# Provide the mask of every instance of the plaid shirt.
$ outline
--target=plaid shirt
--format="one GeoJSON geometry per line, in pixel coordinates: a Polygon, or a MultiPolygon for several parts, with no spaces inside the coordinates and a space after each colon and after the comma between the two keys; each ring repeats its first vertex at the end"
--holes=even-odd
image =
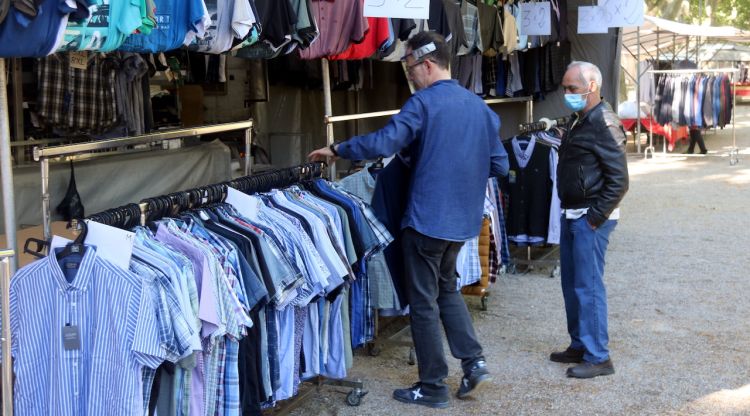
{"type": "Polygon", "coordinates": [[[222,337],[217,339],[210,353],[207,357],[205,371],[205,383],[204,388],[205,394],[204,399],[206,406],[204,415],[223,415],[224,407],[224,384],[226,357],[226,341],[227,337],[222,337]]]}
{"type": "Polygon", "coordinates": [[[457,290],[464,286],[471,285],[481,280],[481,264],[479,254],[479,237],[475,237],[465,242],[459,253],[459,261],[457,265],[457,271],[460,277],[457,283],[457,290]]]}
{"type": "MultiPolygon", "coordinates": [[[[225,362],[224,387],[224,391],[223,412],[219,414],[222,416],[240,416],[240,399],[239,376],[239,363],[238,359],[239,353],[239,341],[228,337],[226,341],[225,351],[226,357],[225,362]]],[[[259,323],[262,325],[265,323],[259,323]]]]}
{"type": "MultiPolygon", "coordinates": [[[[485,95],[490,95],[497,96],[499,92],[495,91],[497,83],[497,75],[498,59],[501,59],[499,55],[494,57],[482,56],[482,82],[485,95]],[[494,90],[494,95],[489,93],[494,90]]],[[[500,95],[502,95],[501,91],[500,95]]]]}
{"type": "Polygon", "coordinates": [[[69,58],[64,54],[56,54],[40,59],[38,63],[38,114],[45,124],[65,131],[96,133],[106,131],[117,122],[117,116],[115,96],[115,72],[111,65],[107,65],[107,60],[98,54],[90,54],[86,70],[70,67],[69,58]]]}
{"type": "Polygon", "coordinates": [[[383,224],[376,217],[371,207],[360,198],[347,190],[342,186],[340,184],[332,183],[333,188],[351,198],[353,202],[355,202],[362,212],[367,222],[377,238],[379,243],[369,254],[373,251],[380,251],[384,249],[392,242],[394,241],[394,238],[383,224]]]}

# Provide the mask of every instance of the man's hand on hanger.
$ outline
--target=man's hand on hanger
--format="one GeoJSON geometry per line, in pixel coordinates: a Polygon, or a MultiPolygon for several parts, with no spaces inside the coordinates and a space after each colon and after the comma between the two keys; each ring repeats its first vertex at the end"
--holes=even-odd
{"type": "Polygon", "coordinates": [[[323,147],[313,151],[307,156],[308,160],[315,162],[320,161],[325,161],[329,163],[335,162],[339,158],[332,147],[336,146],[334,145],[323,147]]]}

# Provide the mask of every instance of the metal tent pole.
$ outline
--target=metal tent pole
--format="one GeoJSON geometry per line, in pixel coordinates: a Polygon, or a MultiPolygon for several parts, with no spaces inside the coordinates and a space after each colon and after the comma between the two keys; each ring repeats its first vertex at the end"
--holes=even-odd
{"type": "Polygon", "coordinates": [[[739,161],[738,154],[739,150],[736,144],[735,112],[736,104],[736,93],[735,76],[735,72],[730,72],[730,85],[732,89],[732,100],[733,104],[732,109],[732,133],[733,143],[732,148],[730,151],[730,166],[736,165],[739,161]]]}
{"type": "MultiPolygon", "coordinates": [[[[331,84],[329,66],[329,61],[324,58],[321,60],[322,66],[324,103],[324,108],[325,116],[327,145],[330,145],[334,143],[333,123],[332,123],[327,119],[333,115],[332,107],[331,88],[331,84]]],[[[336,180],[336,162],[331,162],[329,168],[329,174],[330,180],[336,180]]]]}
{"type": "Polygon", "coordinates": [[[11,351],[11,335],[9,313],[9,286],[11,274],[11,260],[15,258],[13,250],[0,250],[0,291],[1,297],[0,302],[2,330],[1,336],[2,344],[2,396],[3,400],[2,407],[2,415],[13,416],[13,394],[12,387],[13,379],[11,351]]]}
{"type": "MultiPolygon", "coordinates": [[[[23,82],[22,75],[21,58],[13,58],[11,67],[13,99],[12,104],[14,118],[13,122],[14,126],[14,140],[18,142],[22,142],[25,136],[24,131],[23,108],[23,82]]],[[[15,163],[18,164],[26,161],[26,155],[24,147],[19,147],[15,152],[15,163]]]]}
{"type": "MultiPolygon", "coordinates": [[[[14,252],[17,253],[16,234],[16,223],[13,173],[11,160],[10,137],[10,131],[8,117],[8,105],[6,71],[6,63],[5,59],[0,58],[0,115],[2,115],[2,120],[0,120],[0,175],[2,180],[4,219],[4,223],[7,246],[14,252]]],[[[10,269],[11,274],[15,272],[17,268],[17,258],[14,256],[9,259],[10,269]]]]}
{"type": "Polygon", "coordinates": [[[636,135],[636,147],[637,153],[641,153],[641,146],[640,139],[641,131],[640,100],[641,88],[640,81],[641,77],[640,68],[641,54],[640,31],[640,26],[639,26],[636,33],[637,35],[637,51],[636,74],[636,112],[637,116],[636,135]]]}
{"type": "Polygon", "coordinates": [[[252,147],[252,137],[253,129],[252,125],[253,119],[250,119],[251,125],[245,131],[245,164],[244,175],[247,176],[252,173],[252,159],[251,155],[252,147]]]}

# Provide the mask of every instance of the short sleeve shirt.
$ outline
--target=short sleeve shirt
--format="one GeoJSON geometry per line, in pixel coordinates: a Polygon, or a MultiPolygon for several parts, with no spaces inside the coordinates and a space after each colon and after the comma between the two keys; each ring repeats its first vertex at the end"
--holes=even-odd
{"type": "Polygon", "coordinates": [[[142,368],[156,369],[164,359],[159,340],[155,312],[139,277],[97,256],[95,248],[88,245],[83,255],[72,255],[64,260],[62,269],[54,254],[20,269],[10,283],[10,315],[15,379],[14,394],[16,414],[31,414],[134,415],[142,411],[142,368]],[[79,348],[66,348],[63,337],[65,327],[78,331],[79,348]],[[71,282],[66,279],[63,268],[71,272],[72,265],[77,269],[71,282]]]}
{"type": "Polygon", "coordinates": [[[102,4],[89,6],[90,14],[89,18],[79,22],[69,21],[66,28],[62,45],[58,46],[58,51],[94,50],[104,52],[112,51],[120,46],[128,36],[141,26],[143,21],[141,12],[145,5],[141,0],[103,0],[102,4]]]}
{"type": "Polygon", "coordinates": [[[132,52],[143,52],[156,53],[162,51],[176,49],[183,45],[186,36],[189,31],[198,32],[198,25],[203,21],[204,13],[204,0],[188,0],[177,2],[170,0],[155,0],[157,26],[149,35],[137,34],[129,36],[120,49],[132,52]]]}
{"type": "Polygon", "coordinates": [[[299,56],[303,59],[314,59],[340,53],[347,49],[352,42],[360,42],[369,28],[367,20],[363,15],[363,1],[337,1],[313,0],[310,5],[320,31],[319,38],[306,49],[301,51],[299,56]]]}
{"type": "Polygon", "coordinates": [[[50,54],[53,50],[58,40],[58,35],[62,26],[67,22],[68,14],[77,11],[76,7],[71,7],[66,0],[44,0],[38,3],[38,15],[32,19],[18,11],[15,7],[11,7],[5,19],[0,24],[0,57],[41,57],[50,54]]]}

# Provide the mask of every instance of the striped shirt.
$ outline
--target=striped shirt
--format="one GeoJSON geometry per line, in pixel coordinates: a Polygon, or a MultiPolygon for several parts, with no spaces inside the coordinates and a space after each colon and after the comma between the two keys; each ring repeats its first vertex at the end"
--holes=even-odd
{"type": "Polygon", "coordinates": [[[10,313],[15,379],[14,399],[16,415],[140,415],[144,411],[141,374],[144,367],[157,368],[163,359],[153,307],[138,277],[97,256],[94,246],[87,246],[83,255],[70,255],[64,259],[63,268],[75,273],[70,284],[54,254],[22,268],[14,276],[10,285],[10,313]],[[67,325],[78,328],[79,332],[80,349],[64,349],[62,330],[67,325]]]}

